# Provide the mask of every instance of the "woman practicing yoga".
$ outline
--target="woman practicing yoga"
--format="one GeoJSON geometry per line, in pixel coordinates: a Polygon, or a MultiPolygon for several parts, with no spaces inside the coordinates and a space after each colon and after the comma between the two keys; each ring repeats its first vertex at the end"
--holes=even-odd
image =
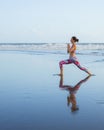
{"type": "Polygon", "coordinates": [[[71,41],[71,45],[72,43],[71,47],[69,43],[67,46],[67,52],[70,54],[69,59],[60,61],[59,63],[60,69],[60,74],[58,75],[63,75],[63,65],[66,64],[71,64],[72,63],[76,65],[80,70],[84,71],[90,75],[92,75],[86,68],[82,67],[77,59],[75,52],[76,52],[76,42],[77,42],[80,40],[78,39],[74,36],[73,36],[70,41],[71,41]]]}

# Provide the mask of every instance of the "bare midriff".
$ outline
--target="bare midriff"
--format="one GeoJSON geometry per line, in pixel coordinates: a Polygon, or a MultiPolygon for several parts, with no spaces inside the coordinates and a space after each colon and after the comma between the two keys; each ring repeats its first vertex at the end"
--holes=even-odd
{"type": "Polygon", "coordinates": [[[70,48],[69,55],[70,53],[70,57],[76,57],[75,50],[76,52],[76,45],[74,45],[70,48]]]}

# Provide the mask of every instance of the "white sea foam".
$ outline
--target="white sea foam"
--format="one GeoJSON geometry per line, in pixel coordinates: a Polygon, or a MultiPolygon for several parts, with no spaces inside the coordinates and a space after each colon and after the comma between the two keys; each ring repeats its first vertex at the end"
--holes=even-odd
{"type": "Polygon", "coordinates": [[[77,46],[79,50],[104,50],[104,43],[84,43],[82,44],[83,43],[77,45],[77,46]]]}
{"type": "MultiPolygon", "coordinates": [[[[58,53],[63,54],[63,52],[66,52],[67,43],[1,43],[0,46],[0,50],[3,51],[21,51],[28,52],[26,51],[31,52],[36,52],[39,51],[37,52],[47,53],[45,52],[57,54],[58,53]]],[[[100,55],[104,55],[104,43],[78,43],[77,46],[77,50],[78,54],[87,54],[100,55]]]]}
{"type": "MultiPolygon", "coordinates": [[[[66,49],[67,44],[63,43],[26,43],[28,44],[24,43],[19,43],[13,44],[15,43],[11,44],[13,43],[9,43],[7,44],[0,44],[0,50],[19,50],[17,51],[21,50],[25,50],[24,51],[28,50],[32,51],[30,50],[62,50],[66,49]]],[[[80,50],[104,50],[104,43],[81,43],[77,44],[77,49],[80,50]]]]}

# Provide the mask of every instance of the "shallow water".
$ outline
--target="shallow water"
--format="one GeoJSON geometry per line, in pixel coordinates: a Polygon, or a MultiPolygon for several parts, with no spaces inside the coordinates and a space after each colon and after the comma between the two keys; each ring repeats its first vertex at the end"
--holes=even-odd
{"type": "Polygon", "coordinates": [[[68,65],[64,67],[64,72],[63,83],[60,77],[53,75],[58,73],[59,69],[58,62],[62,59],[66,59],[66,55],[59,55],[55,54],[53,55],[43,54],[39,55],[35,54],[30,55],[25,53],[12,51],[7,52],[9,51],[3,52],[3,50],[0,54],[0,113],[0,130],[24,130],[22,129],[29,130],[59,130],[57,129],[64,130],[81,130],[79,129],[90,130],[94,129],[97,130],[104,130],[104,111],[103,113],[104,107],[104,84],[103,86],[104,77],[103,79],[104,71],[103,66],[104,64],[102,60],[104,58],[101,56],[86,56],[88,55],[82,56],[78,55],[80,62],[91,70],[97,76],[92,76],[85,82],[87,76],[84,72],[80,71],[76,66],[72,65],[68,65]],[[70,99],[70,103],[68,107],[68,96],[70,99]],[[71,94],[74,94],[72,99],[70,98],[71,94]],[[78,83],[79,88],[74,86],[78,83]],[[72,108],[72,102],[75,105],[72,108]],[[70,87],[75,87],[75,89],[74,89],[70,87]],[[68,85],[66,86],[63,85],[68,85]]]}

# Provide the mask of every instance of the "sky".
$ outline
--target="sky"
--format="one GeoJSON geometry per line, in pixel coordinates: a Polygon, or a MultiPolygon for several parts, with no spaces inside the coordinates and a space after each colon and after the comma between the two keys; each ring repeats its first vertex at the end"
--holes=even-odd
{"type": "Polygon", "coordinates": [[[54,42],[61,43],[66,43],[70,41],[71,36],[75,36],[79,38],[80,42],[104,42],[104,0],[85,0],[87,1],[81,0],[0,0],[0,43],[25,43],[23,42],[30,43],[56,43],[54,42]]]}

